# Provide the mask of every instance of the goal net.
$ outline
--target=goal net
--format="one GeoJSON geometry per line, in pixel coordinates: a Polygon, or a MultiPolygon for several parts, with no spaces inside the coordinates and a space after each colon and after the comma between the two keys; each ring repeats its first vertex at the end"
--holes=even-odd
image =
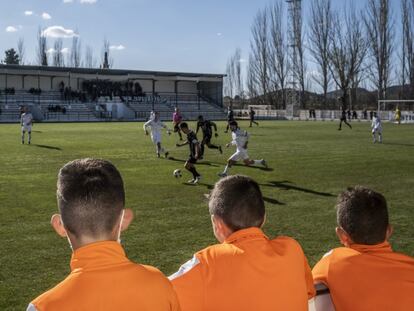
{"type": "Polygon", "coordinates": [[[397,117],[397,108],[400,113],[400,123],[414,123],[414,100],[378,100],[378,112],[380,116],[381,120],[389,121],[394,122],[398,122],[397,117]]]}

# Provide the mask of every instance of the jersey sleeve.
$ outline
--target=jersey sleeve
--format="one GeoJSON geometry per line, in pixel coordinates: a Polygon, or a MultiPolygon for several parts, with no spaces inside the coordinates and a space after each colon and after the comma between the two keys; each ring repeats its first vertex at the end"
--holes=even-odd
{"type": "Polygon", "coordinates": [[[147,128],[147,127],[151,125],[152,121],[151,118],[150,120],[145,123],[144,122],[143,128],[145,132],[147,128]]]}
{"type": "Polygon", "coordinates": [[[327,286],[329,285],[328,281],[328,277],[330,260],[330,256],[332,252],[331,250],[330,252],[326,253],[320,261],[316,264],[312,270],[312,274],[313,278],[315,284],[319,283],[323,283],[327,286]]]}
{"type": "Polygon", "coordinates": [[[202,269],[202,265],[200,261],[196,255],[192,259],[188,261],[180,267],[178,271],[169,277],[169,278],[173,285],[175,291],[178,297],[179,302],[183,311],[188,310],[203,310],[204,290],[203,276],[202,269]]]}
{"type": "Polygon", "coordinates": [[[316,293],[314,285],[312,273],[310,267],[306,258],[304,254],[304,266],[306,285],[307,287],[308,299],[313,299],[311,298],[315,297],[316,293]]]}

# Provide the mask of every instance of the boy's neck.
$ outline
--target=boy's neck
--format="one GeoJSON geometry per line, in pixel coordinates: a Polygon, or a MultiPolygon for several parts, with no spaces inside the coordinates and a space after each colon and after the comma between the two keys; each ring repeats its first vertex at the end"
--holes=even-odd
{"type": "Polygon", "coordinates": [[[77,238],[69,234],[68,235],[69,242],[73,251],[74,251],[80,248],[89,244],[100,242],[109,241],[116,241],[119,240],[115,237],[108,236],[92,237],[86,236],[82,236],[79,238],[77,238]]]}

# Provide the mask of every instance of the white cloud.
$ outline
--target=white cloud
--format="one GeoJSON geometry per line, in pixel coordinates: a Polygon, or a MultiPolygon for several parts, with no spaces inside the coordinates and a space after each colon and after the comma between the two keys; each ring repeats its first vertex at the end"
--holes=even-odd
{"type": "Polygon", "coordinates": [[[215,35],[220,36],[222,36],[222,34],[223,33],[219,32],[215,35]]]}
{"type": "Polygon", "coordinates": [[[52,26],[47,28],[42,32],[42,36],[54,38],[70,38],[75,36],[79,36],[73,30],[69,29],[65,29],[64,27],[60,26],[52,26]]]}
{"type": "Polygon", "coordinates": [[[63,0],[63,3],[73,3],[73,0],[63,0]]]}
{"type": "Polygon", "coordinates": [[[62,54],[69,54],[69,48],[63,48],[61,51],[62,54]]]}
{"type": "Polygon", "coordinates": [[[98,1],[96,0],[80,0],[80,3],[83,4],[94,4],[98,1]]]}
{"type": "Polygon", "coordinates": [[[118,51],[126,49],[125,48],[125,46],[121,45],[115,46],[117,45],[113,45],[109,47],[111,51],[112,50],[118,50],[118,51]]]}
{"type": "Polygon", "coordinates": [[[6,28],[6,32],[16,32],[19,30],[15,27],[13,26],[9,26],[7,27],[6,28]]]}
{"type": "Polygon", "coordinates": [[[28,11],[28,10],[24,12],[25,17],[26,16],[30,16],[33,15],[33,11],[28,11]]]}
{"type": "Polygon", "coordinates": [[[51,15],[45,12],[42,13],[42,17],[44,20],[48,20],[52,18],[53,17],[49,16],[51,15]]]}
{"type": "Polygon", "coordinates": [[[45,52],[48,54],[53,54],[57,51],[53,48],[50,48],[45,52]]]}

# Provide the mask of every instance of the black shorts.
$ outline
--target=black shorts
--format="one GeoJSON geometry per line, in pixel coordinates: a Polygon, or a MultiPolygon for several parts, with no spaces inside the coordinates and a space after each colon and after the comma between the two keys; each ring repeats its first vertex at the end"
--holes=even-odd
{"type": "Polygon", "coordinates": [[[194,164],[197,163],[197,159],[191,155],[190,155],[187,160],[187,162],[194,164]]]}
{"type": "Polygon", "coordinates": [[[179,128],[181,121],[180,123],[176,123],[174,126],[174,132],[178,132],[180,130],[180,126],[179,128]]]}
{"type": "Polygon", "coordinates": [[[209,144],[211,140],[212,136],[213,135],[208,135],[203,137],[203,141],[201,141],[205,144],[209,144]]]}
{"type": "Polygon", "coordinates": [[[342,121],[346,122],[347,120],[347,118],[346,117],[342,117],[341,116],[340,121],[342,121]]]}

